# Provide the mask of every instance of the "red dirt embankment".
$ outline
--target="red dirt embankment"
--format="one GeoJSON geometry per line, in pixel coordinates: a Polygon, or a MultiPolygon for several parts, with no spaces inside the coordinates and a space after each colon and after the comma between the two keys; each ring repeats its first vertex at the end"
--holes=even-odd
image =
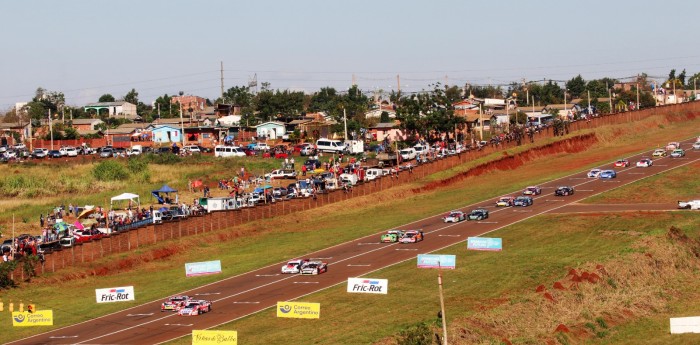
{"type": "Polygon", "coordinates": [[[590,133],[573,137],[565,140],[552,143],[525,151],[514,155],[510,155],[504,150],[504,157],[493,161],[487,162],[448,178],[428,183],[424,186],[411,190],[416,193],[426,191],[431,191],[437,188],[445,187],[468,178],[478,176],[496,170],[513,170],[523,165],[528,162],[540,157],[563,153],[575,153],[584,151],[592,145],[599,142],[595,134],[590,133]]]}

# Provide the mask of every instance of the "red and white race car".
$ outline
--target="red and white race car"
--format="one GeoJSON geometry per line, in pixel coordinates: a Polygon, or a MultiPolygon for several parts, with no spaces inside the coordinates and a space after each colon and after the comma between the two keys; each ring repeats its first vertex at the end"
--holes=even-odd
{"type": "Polygon", "coordinates": [[[194,316],[202,314],[211,311],[212,307],[210,301],[202,300],[191,300],[185,305],[179,309],[178,314],[180,316],[194,316]]]}
{"type": "Polygon", "coordinates": [[[424,236],[423,231],[419,230],[407,230],[399,240],[399,243],[416,243],[423,240],[424,236]]]}
{"type": "Polygon", "coordinates": [[[177,311],[191,300],[191,297],[183,295],[181,296],[173,296],[161,304],[161,312],[168,311],[177,311]]]}
{"type": "Polygon", "coordinates": [[[295,260],[291,260],[286,263],[288,264],[283,265],[281,269],[281,273],[284,274],[296,274],[300,273],[300,270],[302,266],[310,261],[309,259],[299,259],[295,260]]]}
{"type": "Polygon", "coordinates": [[[625,159],[618,159],[614,164],[615,167],[629,167],[630,165],[630,164],[629,160],[625,159]]]}
{"type": "Polygon", "coordinates": [[[312,261],[305,263],[301,268],[301,274],[304,275],[316,275],[327,272],[328,267],[327,263],[319,261],[312,261]]]}
{"type": "Polygon", "coordinates": [[[636,163],[636,167],[649,167],[653,165],[653,160],[652,160],[648,158],[642,158],[641,160],[636,163]]]}

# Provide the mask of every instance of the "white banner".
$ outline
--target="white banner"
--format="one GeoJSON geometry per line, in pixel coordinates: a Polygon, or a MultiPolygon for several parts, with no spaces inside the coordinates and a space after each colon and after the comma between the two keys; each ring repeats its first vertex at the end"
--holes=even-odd
{"type": "Polygon", "coordinates": [[[670,334],[693,333],[700,333],[700,317],[682,317],[680,318],[670,318],[670,334]]]}
{"type": "Polygon", "coordinates": [[[133,286],[129,286],[125,287],[109,288],[100,289],[96,289],[96,303],[104,303],[126,301],[134,301],[135,299],[134,291],[133,286]]]}
{"type": "Polygon", "coordinates": [[[358,278],[348,278],[347,293],[360,293],[383,294],[388,294],[388,279],[358,278]]]}

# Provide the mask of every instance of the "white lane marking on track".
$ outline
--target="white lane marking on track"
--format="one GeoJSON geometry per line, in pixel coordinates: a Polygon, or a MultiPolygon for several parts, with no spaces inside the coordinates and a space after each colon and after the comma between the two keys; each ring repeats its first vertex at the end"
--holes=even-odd
{"type": "Polygon", "coordinates": [[[236,301],[232,303],[235,304],[258,304],[261,302],[254,302],[240,301],[236,301]]]}
{"type": "Polygon", "coordinates": [[[292,282],[295,284],[317,284],[320,282],[314,281],[310,282],[292,282]]]}
{"type": "Polygon", "coordinates": [[[52,336],[48,338],[53,339],[59,339],[74,338],[78,338],[78,336],[52,336]]]}
{"type": "Polygon", "coordinates": [[[513,210],[513,212],[524,213],[532,212],[532,210],[513,210]]]}
{"type": "Polygon", "coordinates": [[[194,325],[192,324],[165,324],[165,326],[183,326],[188,327],[194,325]]]}
{"type": "Polygon", "coordinates": [[[544,201],[549,202],[564,202],[565,200],[558,199],[550,200],[552,199],[547,199],[544,201]]]}
{"type": "Polygon", "coordinates": [[[127,314],[126,316],[130,317],[131,316],[150,316],[154,314],[152,313],[146,313],[142,314],[127,314]]]}
{"type": "Polygon", "coordinates": [[[255,276],[258,277],[272,277],[280,275],[281,274],[261,274],[263,275],[258,274],[258,275],[255,276]]]}
{"type": "Polygon", "coordinates": [[[370,242],[368,243],[358,243],[358,245],[379,245],[383,243],[378,242],[370,242]]]}
{"type": "Polygon", "coordinates": [[[219,295],[222,293],[216,292],[212,293],[198,293],[194,295],[197,295],[202,296],[215,295],[219,295]]]}
{"type": "Polygon", "coordinates": [[[353,267],[368,267],[372,265],[368,264],[349,264],[346,266],[353,267]]]}
{"type": "Polygon", "coordinates": [[[478,224],[496,224],[499,222],[493,221],[477,221],[478,224]]]}
{"type": "Polygon", "coordinates": [[[578,189],[575,191],[580,192],[593,192],[593,190],[584,190],[578,189]]]}
{"type": "Polygon", "coordinates": [[[445,235],[441,234],[437,236],[442,237],[459,237],[462,236],[458,234],[452,235],[445,235]]]}
{"type": "Polygon", "coordinates": [[[416,251],[419,249],[405,248],[396,248],[395,250],[411,251],[416,251]]]}

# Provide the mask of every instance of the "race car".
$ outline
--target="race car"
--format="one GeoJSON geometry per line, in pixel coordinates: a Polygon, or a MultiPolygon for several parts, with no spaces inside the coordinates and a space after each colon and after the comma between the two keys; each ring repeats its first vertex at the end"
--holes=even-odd
{"type": "Polygon", "coordinates": [[[399,239],[399,243],[416,243],[423,240],[424,236],[423,231],[419,230],[409,230],[404,233],[404,235],[399,239]]]}
{"type": "Polygon", "coordinates": [[[693,145],[693,149],[696,150],[700,150],[700,141],[696,142],[693,145]]]}
{"type": "Polygon", "coordinates": [[[616,172],[613,170],[605,170],[601,172],[599,176],[600,179],[609,179],[616,178],[616,172]]]}
{"type": "Polygon", "coordinates": [[[383,243],[391,243],[398,242],[399,238],[403,235],[403,231],[399,230],[390,230],[386,233],[381,235],[380,242],[383,243]]]}
{"type": "Polygon", "coordinates": [[[662,149],[657,149],[652,153],[652,157],[663,157],[667,155],[667,154],[666,150],[662,149]]]}
{"type": "Polygon", "coordinates": [[[496,203],[496,206],[499,207],[508,207],[513,206],[513,202],[515,198],[511,196],[503,196],[505,197],[501,197],[496,203]]]}
{"type": "Polygon", "coordinates": [[[515,199],[513,205],[516,206],[525,207],[530,206],[533,204],[533,200],[531,197],[527,196],[520,196],[516,198],[515,199]]]}
{"type": "Polygon", "coordinates": [[[684,150],[679,148],[672,151],[670,155],[671,158],[678,158],[683,157],[685,156],[685,152],[684,150]]]}
{"type": "Polygon", "coordinates": [[[680,148],[680,143],[678,142],[669,142],[666,147],[666,150],[670,150],[668,151],[674,150],[680,148]]]}
{"type": "Polygon", "coordinates": [[[312,261],[305,263],[301,268],[301,274],[304,275],[316,275],[327,272],[327,263],[319,261],[312,261]]]}
{"type": "Polygon", "coordinates": [[[442,218],[445,223],[451,222],[456,223],[456,222],[460,222],[466,219],[466,216],[464,212],[460,211],[452,211],[446,215],[442,218]]]}
{"type": "Polygon", "coordinates": [[[298,259],[296,260],[292,260],[290,261],[286,264],[282,266],[281,271],[282,274],[296,274],[300,273],[300,267],[304,264],[310,261],[309,259],[298,259]]]}
{"type": "Polygon", "coordinates": [[[626,159],[618,159],[614,164],[615,167],[628,167],[630,166],[630,162],[626,159]]]}
{"type": "Polygon", "coordinates": [[[202,300],[190,300],[189,302],[180,309],[179,308],[178,315],[181,316],[196,316],[205,313],[210,312],[212,308],[210,301],[202,300]]]}
{"type": "Polygon", "coordinates": [[[523,191],[523,195],[537,195],[541,194],[541,188],[538,186],[529,186],[523,191]]]}
{"type": "Polygon", "coordinates": [[[177,311],[191,300],[190,296],[181,295],[183,296],[173,296],[161,304],[161,312],[168,311],[177,311]]]}
{"type": "Polygon", "coordinates": [[[596,178],[600,175],[601,169],[596,168],[591,170],[587,173],[587,177],[590,178],[596,178]]]}
{"type": "Polygon", "coordinates": [[[474,209],[476,210],[472,210],[467,219],[470,221],[472,220],[476,220],[478,221],[486,219],[489,217],[489,211],[485,209],[474,209]]]}
{"type": "Polygon", "coordinates": [[[652,159],[646,158],[642,158],[641,160],[636,163],[636,167],[649,167],[653,165],[653,163],[652,159]]]}
{"type": "Polygon", "coordinates": [[[561,186],[557,188],[554,193],[555,196],[566,196],[573,195],[574,193],[574,188],[570,186],[561,186]]]}
{"type": "Polygon", "coordinates": [[[683,209],[700,210],[700,200],[691,200],[686,202],[682,201],[678,201],[678,207],[679,209],[683,209]]]}

